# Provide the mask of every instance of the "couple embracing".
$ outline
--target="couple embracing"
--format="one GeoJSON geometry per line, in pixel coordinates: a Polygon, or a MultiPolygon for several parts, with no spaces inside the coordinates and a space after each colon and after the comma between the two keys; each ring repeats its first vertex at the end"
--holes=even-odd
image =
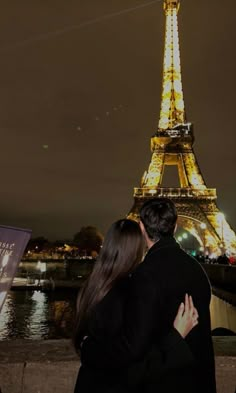
{"type": "Polygon", "coordinates": [[[74,393],[126,393],[130,392],[165,393],[175,392],[184,393],[216,393],[214,354],[211,333],[210,309],[211,289],[209,281],[200,264],[185,252],[175,240],[174,235],[177,219],[177,212],[173,202],[168,198],[149,199],[141,208],[139,224],[128,219],[123,219],[114,223],[107,232],[104,243],[93,270],[78,298],[74,342],[81,359],[81,364],[76,383],[74,393]]]}

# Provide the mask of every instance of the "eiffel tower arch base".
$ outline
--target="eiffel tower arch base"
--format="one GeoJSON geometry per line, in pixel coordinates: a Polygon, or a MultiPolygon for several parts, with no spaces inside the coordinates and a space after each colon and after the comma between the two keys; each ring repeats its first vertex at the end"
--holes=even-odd
{"type": "MultiPolygon", "coordinates": [[[[232,256],[236,256],[236,237],[234,232],[217,206],[214,200],[200,199],[183,196],[173,196],[173,191],[177,191],[176,189],[162,188],[154,190],[140,189],[135,189],[134,202],[133,206],[127,216],[129,218],[138,221],[139,219],[139,211],[144,202],[155,197],[167,197],[173,200],[176,206],[178,214],[178,220],[177,225],[188,232],[195,237],[204,253],[213,256],[218,256],[226,253],[232,256]],[[140,196],[140,190],[144,194],[140,196]]],[[[181,188],[177,190],[181,195],[181,188]]]]}

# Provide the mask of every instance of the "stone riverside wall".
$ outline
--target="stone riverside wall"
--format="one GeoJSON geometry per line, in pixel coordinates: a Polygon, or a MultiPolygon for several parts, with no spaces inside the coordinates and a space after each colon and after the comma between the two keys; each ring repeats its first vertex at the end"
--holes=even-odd
{"type": "MultiPolygon", "coordinates": [[[[50,340],[42,341],[20,340],[4,341],[0,342],[0,386],[3,393],[73,393],[75,381],[80,364],[79,360],[71,344],[70,340],[50,340]]],[[[235,393],[236,381],[236,336],[231,337],[214,337],[214,342],[216,359],[217,393],[235,393]]]]}

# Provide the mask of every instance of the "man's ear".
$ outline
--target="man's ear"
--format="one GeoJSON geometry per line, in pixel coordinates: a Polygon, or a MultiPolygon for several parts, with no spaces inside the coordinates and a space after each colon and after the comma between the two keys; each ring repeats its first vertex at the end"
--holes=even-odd
{"type": "Polygon", "coordinates": [[[153,242],[149,239],[149,238],[143,223],[140,221],[139,223],[141,231],[142,231],[143,237],[145,241],[146,245],[148,249],[155,243],[153,242]]]}
{"type": "Polygon", "coordinates": [[[139,225],[141,230],[144,236],[146,233],[146,231],[144,226],[141,220],[139,223],[139,225]]]}

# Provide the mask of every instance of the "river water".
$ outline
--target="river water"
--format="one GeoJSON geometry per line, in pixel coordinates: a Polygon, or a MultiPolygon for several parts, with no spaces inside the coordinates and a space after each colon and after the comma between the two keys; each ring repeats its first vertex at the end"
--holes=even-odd
{"type": "MultiPolygon", "coordinates": [[[[10,291],[8,295],[0,315],[0,340],[20,339],[31,339],[35,340],[42,339],[49,339],[70,338],[72,335],[75,312],[76,296],[76,291],[57,291],[52,292],[30,291],[10,291]]],[[[215,296],[212,296],[211,307],[212,329],[219,327],[223,327],[231,330],[236,333],[236,308],[215,296]]]]}

